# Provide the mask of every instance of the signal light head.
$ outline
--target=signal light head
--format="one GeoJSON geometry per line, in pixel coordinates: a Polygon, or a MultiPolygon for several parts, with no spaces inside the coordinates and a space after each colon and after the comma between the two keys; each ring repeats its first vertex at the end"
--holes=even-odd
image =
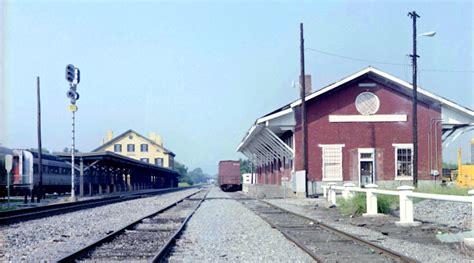
{"type": "Polygon", "coordinates": [[[66,80],[71,83],[74,81],[75,75],[75,67],[71,64],[70,64],[66,66],[66,80]]]}

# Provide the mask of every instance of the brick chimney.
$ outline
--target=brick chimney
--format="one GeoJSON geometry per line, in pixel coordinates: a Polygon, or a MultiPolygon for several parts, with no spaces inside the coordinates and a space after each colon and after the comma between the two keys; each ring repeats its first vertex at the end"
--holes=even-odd
{"type": "MultiPolygon", "coordinates": [[[[306,74],[304,80],[305,78],[305,95],[307,95],[311,93],[312,91],[312,82],[311,75],[306,74]]],[[[301,88],[302,86],[301,75],[300,77],[300,82],[301,88]]]]}
{"type": "Polygon", "coordinates": [[[104,139],[103,140],[103,144],[105,144],[111,140],[113,139],[113,132],[114,131],[110,130],[106,132],[106,135],[104,139]]]}

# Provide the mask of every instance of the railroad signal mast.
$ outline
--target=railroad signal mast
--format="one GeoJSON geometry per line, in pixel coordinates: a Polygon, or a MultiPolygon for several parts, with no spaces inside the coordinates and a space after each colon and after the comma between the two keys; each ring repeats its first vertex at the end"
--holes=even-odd
{"type": "Polygon", "coordinates": [[[72,139],[71,162],[71,201],[75,201],[76,197],[75,196],[75,166],[74,168],[75,162],[75,113],[78,109],[76,102],[79,98],[79,94],[77,91],[77,85],[80,81],[80,70],[73,65],[70,64],[66,66],[65,76],[70,85],[70,87],[66,95],[70,99],[71,103],[68,108],[72,113],[72,139]]]}

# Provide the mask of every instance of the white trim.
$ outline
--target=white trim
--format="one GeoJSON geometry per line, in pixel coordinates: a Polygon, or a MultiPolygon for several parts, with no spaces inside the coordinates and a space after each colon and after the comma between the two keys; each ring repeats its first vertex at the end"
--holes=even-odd
{"type": "Polygon", "coordinates": [[[318,147],[324,148],[325,147],[345,147],[345,144],[318,144],[318,147]]]}
{"type": "MultiPolygon", "coordinates": [[[[370,67],[366,68],[362,70],[344,78],[339,81],[332,84],[320,90],[310,94],[304,98],[306,101],[310,100],[339,86],[351,81],[367,73],[372,72],[392,81],[404,87],[412,90],[413,86],[409,83],[396,77],[377,69],[370,67]]],[[[452,108],[462,112],[474,118],[474,111],[459,105],[446,99],[421,88],[420,86],[417,86],[417,92],[438,101],[442,104],[444,104],[452,108]]],[[[291,107],[299,106],[301,103],[301,99],[300,99],[290,104],[291,107]]]]}
{"type": "Polygon", "coordinates": [[[380,108],[380,100],[378,96],[372,92],[361,92],[356,98],[355,103],[354,103],[358,112],[363,115],[373,115],[378,112],[378,111],[380,108]],[[362,105],[359,104],[358,101],[363,95],[368,95],[373,97],[376,101],[376,109],[372,112],[369,113],[365,113],[361,112],[363,111],[362,105]]]}
{"type": "Polygon", "coordinates": [[[345,147],[345,144],[319,144],[318,146],[322,148],[322,181],[343,181],[343,157],[342,148],[345,147]],[[340,171],[340,177],[334,178],[325,178],[325,171],[324,169],[325,159],[324,155],[325,156],[324,152],[325,148],[339,148],[341,156],[340,163],[340,168],[339,173],[340,171]]]}
{"type": "Polygon", "coordinates": [[[329,122],[406,122],[407,120],[407,115],[405,114],[380,114],[378,115],[329,115],[329,122]]]}
{"type": "Polygon", "coordinates": [[[259,124],[275,118],[285,115],[289,113],[293,112],[293,109],[291,108],[289,108],[282,111],[277,112],[273,114],[269,115],[268,116],[257,119],[256,123],[259,124]]]}
{"type": "Polygon", "coordinates": [[[393,143],[392,146],[398,148],[409,148],[413,149],[413,144],[411,143],[393,143]]]}
{"type": "Polygon", "coordinates": [[[413,180],[413,176],[396,176],[395,179],[397,181],[411,181],[413,180]]]}
{"type": "Polygon", "coordinates": [[[392,145],[394,148],[394,164],[395,168],[394,171],[394,180],[404,181],[405,180],[413,180],[413,144],[409,143],[393,143],[392,145]],[[398,160],[397,159],[398,155],[397,150],[400,149],[411,149],[412,151],[412,163],[411,167],[412,171],[411,172],[412,176],[398,176],[397,173],[397,164],[398,160]]]}

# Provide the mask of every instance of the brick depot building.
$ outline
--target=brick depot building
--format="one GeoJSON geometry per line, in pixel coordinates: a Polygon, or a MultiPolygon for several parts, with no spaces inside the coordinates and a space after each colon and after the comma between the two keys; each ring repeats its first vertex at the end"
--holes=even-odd
{"type": "MultiPolygon", "coordinates": [[[[412,85],[400,79],[372,67],[368,67],[337,82],[312,93],[307,93],[306,100],[308,131],[308,194],[314,194],[321,191],[320,185],[332,182],[340,184],[350,182],[358,186],[374,183],[379,185],[390,184],[412,184],[413,177],[412,110],[412,85]]],[[[257,184],[249,187],[252,194],[264,192],[266,196],[281,196],[284,190],[289,194],[304,196],[305,186],[305,177],[302,154],[302,132],[300,106],[300,99],[258,119],[244,137],[237,150],[245,155],[254,165],[257,184]]],[[[474,123],[474,112],[468,109],[418,87],[418,175],[420,184],[431,182],[430,171],[435,170],[441,172],[442,164],[442,156],[443,134],[458,132],[474,123]]]]}

